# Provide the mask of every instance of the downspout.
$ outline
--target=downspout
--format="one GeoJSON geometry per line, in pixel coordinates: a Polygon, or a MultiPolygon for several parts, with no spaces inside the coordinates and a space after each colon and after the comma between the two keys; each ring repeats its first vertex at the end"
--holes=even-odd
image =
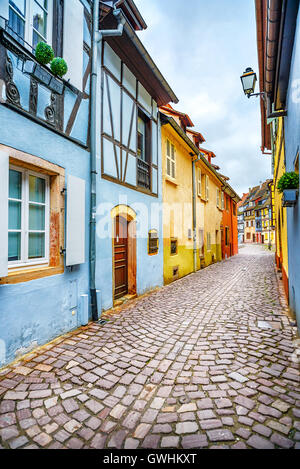
{"type": "Polygon", "coordinates": [[[92,42],[92,59],[91,82],[91,103],[90,154],[90,182],[91,186],[90,209],[90,253],[89,257],[90,285],[90,296],[92,317],[93,321],[98,321],[98,311],[96,287],[95,276],[96,278],[96,222],[97,196],[96,177],[97,173],[96,168],[97,140],[97,121],[96,117],[97,107],[97,93],[98,75],[97,71],[98,51],[98,44],[102,52],[102,43],[103,37],[110,36],[122,36],[125,19],[121,15],[121,10],[115,9],[113,13],[118,21],[118,28],[115,30],[107,30],[99,31],[99,16],[100,0],[94,0],[93,17],[92,42]]]}
{"type": "Polygon", "coordinates": [[[195,155],[191,153],[189,154],[193,157],[192,162],[192,181],[193,203],[193,268],[195,273],[197,270],[197,241],[196,226],[197,228],[196,219],[196,169],[195,164],[196,166],[196,161],[199,161],[199,154],[195,160],[195,155]]]}

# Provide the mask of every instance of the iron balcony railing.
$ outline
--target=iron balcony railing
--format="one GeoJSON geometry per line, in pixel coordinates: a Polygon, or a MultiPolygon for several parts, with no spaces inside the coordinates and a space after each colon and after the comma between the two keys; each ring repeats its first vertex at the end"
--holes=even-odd
{"type": "Polygon", "coordinates": [[[151,186],[150,169],[150,165],[146,162],[138,158],[137,161],[137,181],[139,186],[144,188],[150,190],[151,186]]]}

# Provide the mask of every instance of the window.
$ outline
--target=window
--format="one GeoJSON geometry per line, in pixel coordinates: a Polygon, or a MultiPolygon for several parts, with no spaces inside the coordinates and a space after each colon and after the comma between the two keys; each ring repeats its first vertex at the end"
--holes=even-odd
{"type": "Polygon", "coordinates": [[[149,255],[153,255],[158,253],[159,245],[159,241],[158,234],[157,230],[150,230],[148,236],[148,253],[149,255]]]}
{"type": "Polygon", "coordinates": [[[141,116],[139,113],[138,120],[138,148],[137,152],[138,156],[141,160],[146,161],[146,125],[145,121],[141,116]]]}
{"type": "Polygon", "coordinates": [[[175,255],[177,254],[178,240],[173,238],[171,240],[171,255],[175,255]]]}
{"type": "Polygon", "coordinates": [[[211,233],[207,233],[207,251],[210,251],[211,249],[211,233]]]}
{"type": "Polygon", "coordinates": [[[233,214],[235,217],[237,213],[236,210],[236,205],[237,204],[233,203],[233,214]]]}
{"type": "Polygon", "coordinates": [[[40,41],[51,43],[52,4],[52,0],[9,0],[9,27],[14,33],[14,37],[24,45],[24,41],[30,44],[34,49],[40,41]]]}
{"type": "Polygon", "coordinates": [[[226,199],[226,211],[229,211],[229,201],[227,196],[226,199]]]}
{"type": "Polygon", "coordinates": [[[175,179],[176,177],[176,150],[174,145],[168,140],[167,141],[167,149],[166,153],[167,159],[167,167],[166,171],[168,176],[175,179]]]}
{"type": "Polygon", "coordinates": [[[149,118],[139,109],[138,116],[138,126],[137,137],[138,143],[137,152],[138,158],[137,162],[138,178],[138,185],[145,188],[150,190],[151,186],[150,174],[151,156],[151,122],[149,118]]]}
{"type": "Polygon", "coordinates": [[[137,154],[140,159],[145,162],[150,163],[151,161],[151,132],[150,128],[151,122],[149,118],[140,110],[138,112],[138,143],[137,154]]]}
{"type": "Polygon", "coordinates": [[[47,176],[17,167],[11,166],[9,172],[9,219],[8,242],[8,261],[10,266],[19,265],[34,264],[48,262],[49,254],[49,181],[47,176]]]}

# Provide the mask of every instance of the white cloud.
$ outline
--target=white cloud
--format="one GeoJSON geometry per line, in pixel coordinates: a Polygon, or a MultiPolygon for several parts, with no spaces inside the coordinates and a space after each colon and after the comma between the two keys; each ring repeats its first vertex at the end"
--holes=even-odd
{"type": "Polygon", "coordinates": [[[270,159],[261,154],[260,115],[259,100],[254,98],[249,100],[244,97],[239,77],[248,65],[257,70],[257,60],[254,0],[188,0],[135,0],[148,25],[148,29],[138,34],[152,57],[180,100],[175,109],[188,113],[195,125],[195,130],[199,130],[204,136],[206,140],[205,146],[216,153],[218,157],[213,161],[221,167],[221,172],[228,175],[233,188],[240,193],[255,185],[260,181],[270,177],[270,159]]]}

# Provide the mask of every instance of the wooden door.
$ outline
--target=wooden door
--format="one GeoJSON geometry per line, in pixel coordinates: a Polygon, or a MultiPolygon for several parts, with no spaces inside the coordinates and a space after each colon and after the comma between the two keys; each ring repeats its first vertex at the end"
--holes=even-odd
{"type": "Polygon", "coordinates": [[[126,219],[121,216],[117,216],[115,219],[114,249],[114,299],[120,298],[128,293],[128,223],[126,219]]]}

